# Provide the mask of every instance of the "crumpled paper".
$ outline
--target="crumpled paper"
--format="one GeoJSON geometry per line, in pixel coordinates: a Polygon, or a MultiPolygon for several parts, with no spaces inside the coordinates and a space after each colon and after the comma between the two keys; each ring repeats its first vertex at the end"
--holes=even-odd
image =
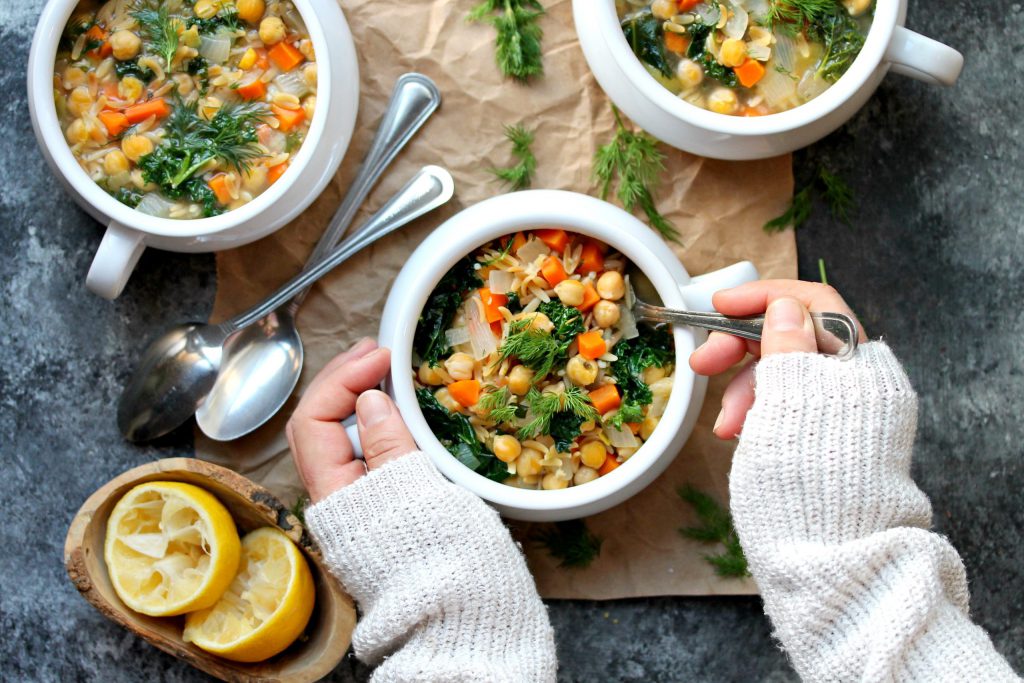
{"type": "MultiPolygon", "coordinates": [[[[322,195],[296,221],[261,241],[217,255],[218,289],[212,318],[220,321],[254,303],[299,271],[334,211],[368,147],[398,75],[415,70],[433,78],[442,93],[443,105],[402,153],[368,199],[353,225],[358,225],[424,164],[439,164],[452,171],[457,195],[449,204],[367,249],[317,283],[297,317],[305,349],[305,365],[295,396],[274,419],[252,435],[227,443],[214,442],[197,432],[196,456],[235,469],[292,502],[303,492],[288,451],[283,429],[297,399],[324,363],[362,337],[375,335],[389,287],[408,255],[431,230],[460,209],[505,190],[487,169],[513,163],[502,125],[520,123],[537,132],[533,148],[538,161],[533,187],[594,193],[590,165],[595,149],[610,140],[614,127],[610,103],[591,74],[576,39],[570,0],[551,0],[542,19],[545,75],[526,85],[500,77],[494,62],[494,29],[464,21],[475,1],[436,0],[400,3],[341,0],[356,42],[361,76],[361,102],[355,134],[342,167],[322,195]]],[[[757,591],[752,581],[717,578],[702,556],[716,550],[679,536],[677,528],[697,523],[690,509],[674,493],[678,485],[688,482],[726,502],[732,444],[717,441],[711,433],[726,379],[713,378],[698,425],[673,465],[651,486],[622,505],[586,520],[590,529],[605,540],[599,557],[588,569],[566,570],[530,542],[524,544],[542,596],[550,598],[607,599],[657,595],[749,594],[757,591]]],[[[764,277],[796,277],[796,248],[792,231],[768,236],[760,226],[783,211],[792,193],[791,157],[740,163],[703,159],[663,146],[667,159],[662,184],[654,191],[660,209],[680,229],[682,245],[668,245],[693,275],[749,258],[764,277]]]]}

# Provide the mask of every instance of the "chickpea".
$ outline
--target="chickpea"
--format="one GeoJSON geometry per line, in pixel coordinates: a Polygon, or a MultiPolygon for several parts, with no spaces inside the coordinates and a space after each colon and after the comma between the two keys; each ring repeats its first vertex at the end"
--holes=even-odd
{"type": "Polygon", "coordinates": [[[267,45],[273,45],[280,42],[285,38],[286,32],[286,28],[282,20],[278,17],[266,17],[260,22],[258,34],[261,41],[267,45]]]}
{"type": "Polygon", "coordinates": [[[660,417],[651,416],[647,416],[642,422],[640,428],[639,435],[645,442],[649,439],[660,421],[660,417]]]}
{"type": "Polygon", "coordinates": [[[596,440],[584,442],[579,451],[582,464],[587,467],[597,469],[603,465],[606,459],[607,454],[607,450],[603,442],[596,440]]]}
{"type": "Polygon", "coordinates": [[[435,392],[434,396],[439,403],[450,411],[456,413],[463,411],[463,406],[453,398],[446,387],[442,387],[435,392]]]}
{"type": "Polygon", "coordinates": [[[665,377],[667,373],[664,367],[654,366],[650,366],[644,370],[642,376],[643,380],[646,384],[651,385],[665,377]]]}
{"type": "Polygon", "coordinates": [[[217,14],[218,9],[212,0],[197,0],[193,6],[193,11],[196,16],[202,19],[209,19],[217,14]]]}
{"type": "Polygon", "coordinates": [[[69,67],[65,69],[63,76],[63,83],[64,87],[70,89],[81,85],[85,85],[87,81],[87,77],[85,71],[77,67],[69,67]]]}
{"type": "Polygon", "coordinates": [[[121,142],[121,148],[126,157],[131,161],[136,162],[143,156],[153,151],[153,142],[147,137],[143,135],[132,134],[124,137],[121,142]]]}
{"type": "Polygon", "coordinates": [[[673,385],[673,377],[666,377],[651,384],[650,388],[652,392],[652,397],[659,400],[666,401],[671,393],[673,385]]]}
{"type": "Polygon", "coordinates": [[[265,0],[237,0],[236,7],[239,18],[250,24],[255,24],[262,18],[265,11],[265,0]]]}
{"type": "Polygon", "coordinates": [[[119,150],[113,150],[104,156],[103,162],[104,172],[109,176],[114,176],[127,171],[129,167],[129,163],[127,158],[123,152],[119,150]]]}
{"type": "Polygon", "coordinates": [[[109,39],[110,44],[114,58],[120,61],[129,60],[135,57],[139,54],[141,47],[141,38],[133,32],[125,29],[121,29],[113,33],[109,39]]]}
{"type": "Polygon", "coordinates": [[[455,380],[465,380],[472,379],[475,366],[475,362],[471,355],[461,352],[457,352],[444,361],[445,368],[450,376],[455,380]]]}
{"type": "Polygon", "coordinates": [[[524,448],[516,461],[516,468],[517,474],[525,478],[527,477],[539,475],[542,469],[541,462],[544,454],[532,448],[524,448]]]}
{"type": "Polygon", "coordinates": [[[593,311],[593,317],[596,324],[602,328],[610,328],[620,320],[620,310],[618,305],[610,301],[602,300],[595,304],[593,311]]]}
{"type": "Polygon", "coordinates": [[[704,74],[703,68],[691,59],[681,59],[676,68],[676,75],[684,90],[688,90],[697,87],[702,82],[704,74]]]}
{"type": "Polygon", "coordinates": [[[87,86],[78,86],[72,91],[68,97],[67,107],[70,112],[76,116],[80,116],[86,112],[93,104],[93,98],[87,86]]]}
{"type": "Polygon", "coordinates": [[[614,301],[623,298],[625,291],[625,284],[622,275],[616,271],[608,271],[601,275],[596,284],[596,289],[598,293],[603,299],[614,301]]]}
{"type": "Polygon", "coordinates": [[[122,79],[118,85],[118,95],[123,99],[131,101],[135,101],[143,94],[144,86],[141,80],[133,76],[127,76],[122,79]]]}
{"type": "Polygon", "coordinates": [[[555,293],[561,302],[567,306],[579,306],[583,302],[585,290],[583,285],[580,281],[573,279],[566,279],[557,284],[554,288],[555,293]]]}
{"type": "Polygon", "coordinates": [[[513,436],[509,435],[498,435],[493,439],[492,449],[496,457],[503,462],[508,463],[513,461],[520,456],[522,449],[520,442],[513,436]]]}
{"type": "Polygon", "coordinates": [[[201,43],[201,38],[199,34],[198,25],[193,25],[182,33],[179,37],[180,44],[190,48],[198,48],[201,43]]]}
{"type": "Polygon", "coordinates": [[[596,380],[598,372],[598,367],[595,362],[578,354],[570,359],[566,367],[566,376],[574,383],[580,386],[587,386],[591,384],[596,380]]]}
{"type": "Polygon", "coordinates": [[[554,329],[554,325],[546,314],[535,311],[530,313],[519,313],[514,316],[512,320],[528,320],[529,323],[526,329],[550,332],[554,329]]]}
{"type": "MultiPolygon", "coordinates": [[[[246,171],[242,173],[242,184],[243,188],[250,192],[255,192],[263,188],[266,182],[267,174],[267,166],[252,166],[246,171]]],[[[419,381],[429,385],[439,385],[443,383],[442,381],[432,382],[428,383],[423,381],[423,376],[421,373],[419,381]]]]}
{"type": "Polygon", "coordinates": [[[707,104],[709,109],[715,113],[724,114],[732,114],[738,109],[738,99],[735,92],[727,88],[718,88],[708,96],[707,104]]]}
{"type": "Polygon", "coordinates": [[[583,466],[578,469],[573,478],[573,483],[576,485],[582,485],[596,480],[599,476],[597,470],[590,467],[583,466]]]}
{"type": "Polygon", "coordinates": [[[568,480],[560,476],[556,473],[552,472],[545,475],[542,480],[542,488],[545,490],[558,490],[567,488],[569,483],[568,480]]]}
{"type": "Polygon", "coordinates": [[[66,137],[69,143],[73,145],[86,142],[89,137],[89,131],[85,123],[81,118],[77,118],[69,125],[65,132],[66,137]]]}
{"type": "Polygon", "coordinates": [[[532,385],[534,374],[532,370],[522,365],[518,365],[511,370],[508,376],[508,387],[511,392],[518,396],[523,396],[527,394],[532,385]]]}
{"type": "Polygon", "coordinates": [[[303,66],[302,70],[303,78],[310,87],[316,87],[317,83],[318,71],[316,63],[308,63],[303,66]]]}
{"type": "Polygon", "coordinates": [[[671,19],[677,12],[677,3],[673,0],[655,0],[651,5],[651,11],[654,17],[663,20],[671,19]]]}
{"type": "Polygon", "coordinates": [[[747,49],[746,44],[742,39],[728,38],[723,43],[720,52],[720,60],[722,64],[728,67],[735,67],[741,65],[745,61],[747,49]]]}
{"type": "Polygon", "coordinates": [[[423,362],[418,369],[418,378],[421,383],[428,386],[438,386],[443,384],[443,379],[437,369],[427,362],[423,362]]]}

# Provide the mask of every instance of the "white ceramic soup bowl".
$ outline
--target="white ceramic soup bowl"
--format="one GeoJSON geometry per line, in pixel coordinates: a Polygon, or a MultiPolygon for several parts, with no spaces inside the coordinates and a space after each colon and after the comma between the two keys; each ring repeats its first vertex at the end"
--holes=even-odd
{"type": "Polygon", "coordinates": [[[72,155],[59,124],[53,98],[53,70],[59,40],[78,0],[50,0],[44,7],[32,42],[28,70],[28,95],[33,128],[45,158],[74,200],[107,228],[86,279],[87,288],[109,300],[119,296],[146,245],[177,252],[205,252],[237,247],[269,234],[297,216],[318,196],[339,166],[351,139],[358,107],[359,85],[358,64],[352,35],[336,0],[292,0],[303,18],[313,42],[318,64],[317,104],[305,142],[291,160],[291,164],[281,178],[248,204],[218,216],[191,220],[175,220],[146,215],[122,204],[99,187],[86,173],[72,155]]]}
{"type": "Polygon", "coordinates": [[[889,69],[932,84],[953,85],[962,70],[963,56],[953,48],[904,28],[908,0],[877,0],[874,18],[864,46],[849,70],[823,94],[792,110],[761,117],[740,117],[718,114],[683,101],[656,81],[633,53],[624,36],[615,8],[615,0],[573,0],[574,20],[583,52],[596,78],[610,99],[640,127],[675,148],[703,156],[731,160],[759,159],[778,155],[809,145],[840,127],[868,101],[889,69]]]}
{"type": "Polygon", "coordinates": [[[448,479],[485,499],[509,518],[536,521],[554,521],[577,518],[603,511],[639,492],[663,472],[679,452],[695,424],[705,394],[706,380],[690,371],[687,357],[705,337],[703,332],[677,326],[674,331],[676,366],[674,387],[661,422],[651,436],[631,458],[616,470],[588,484],[553,491],[517,489],[488,479],[464,466],[445,449],[429,428],[418,406],[413,380],[412,341],[420,313],[437,282],[457,261],[491,240],[516,231],[555,226],[601,240],[624,255],[648,275],[668,307],[711,311],[711,296],[716,290],[758,279],[754,265],[746,261],[700,277],[691,277],[661,239],[647,226],[625,211],[595,198],[565,191],[539,190],[502,195],[469,207],[442,224],[413,252],[396,279],[384,309],[380,331],[380,344],[392,350],[392,368],[387,385],[418,445],[448,479]]]}

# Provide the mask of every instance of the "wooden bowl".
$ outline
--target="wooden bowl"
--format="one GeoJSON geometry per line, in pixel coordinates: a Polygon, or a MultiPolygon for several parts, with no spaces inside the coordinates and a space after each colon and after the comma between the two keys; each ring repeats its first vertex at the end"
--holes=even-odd
{"type": "Polygon", "coordinates": [[[300,521],[269,491],[231,470],[190,458],[170,458],[137,467],[113,479],[90,496],[72,521],[65,544],[65,564],[71,580],[82,595],[104,615],[142,637],[156,647],[184,660],[204,672],[226,681],[278,681],[284,683],[298,683],[318,680],[334,669],[347,652],[356,620],[354,603],[329,573],[318,550],[300,521]],[[193,483],[214,494],[231,512],[241,535],[253,529],[269,525],[279,528],[297,543],[309,562],[316,589],[316,605],[305,633],[285,651],[266,661],[252,664],[233,662],[204,651],[182,640],[183,617],[159,618],[136,613],[123,604],[111,584],[104,559],[104,542],[108,517],[113,507],[128,490],[141,483],[160,480],[193,483]]]}

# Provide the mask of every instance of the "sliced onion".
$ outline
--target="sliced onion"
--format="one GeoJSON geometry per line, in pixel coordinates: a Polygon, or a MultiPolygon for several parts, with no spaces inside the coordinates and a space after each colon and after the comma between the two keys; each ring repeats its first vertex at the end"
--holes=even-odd
{"type": "Polygon", "coordinates": [[[477,294],[466,302],[466,318],[472,352],[474,359],[479,360],[487,357],[497,350],[497,342],[493,332],[482,313],[482,303],[477,294]]]}
{"type": "MultiPolygon", "coordinates": [[[[660,418],[664,413],[670,396],[670,392],[657,391],[652,393],[653,399],[646,415],[660,418]]],[[[673,378],[663,378],[657,382],[673,382],[673,378]]]]}
{"type": "Polygon", "coordinates": [[[721,11],[718,3],[702,3],[693,10],[699,17],[702,23],[708,25],[716,25],[721,15],[721,11]]]}
{"type": "Polygon", "coordinates": [[[273,79],[273,83],[282,91],[300,98],[311,91],[308,84],[305,79],[300,70],[284,72],[273,79]]]}
{"type": "Polygon", "coordinates": [[[294,31],[301,33],[307,33],[307,28],[298,10],[293,6],[289,6],[282,14],[282,20],[294,31]]]}
{"type": "Polygon", "coordinates": [[[612,445],[617,448],[636,448],[641,445],[637,438],[627,426],[622,429],[616,429],[608,424],[604,429],[604,431],[612,445]]]}
{"type": "Polygon", "coordinates": [[[799,95],[804,101],[808,101],[816,97],[829,88],[830,84],[819,76],[814,70],[808,70],[800,81],[797,87],[797,91],[799,95]]]}
{"type": "Polygon", "coordinates": [[[787,71],[792,72],[795,68],[797,56],[797,50],[796,45],[792,37],[780,32],[776,34],[775,55],[775,61],[776,65],[787,71]]]}
{"type": "Polygon", "coordinates": [[[488,279],[488,288],[493,293],[504,294],[512,290],[515,277],[511,272],[496,268],[491,270],[488,279]]]}
{"type": "Polygon", "coordinates": [[[731,15],[723,28],[723,33],[730,38],[737,39],[742,39],[747,31],[749,20],[748,13],[741,7],[735,6],[731,15]]]}
{"type": "Polygon", "coordinates": [[[205,59],[212,64],[223,64],[229,57],[233,39],[221,31],[211,36],[202,36],[198,50],[200,55],[205,59]]]}
{"type": "Polygon", "coordinates": [[[157,217],[165,218],[169,217],[171,210],[175,204],[156,193],[146,193],[135,208],[145,214],[157,217]]]}
{"type": "Polygon", "coordinates": [[[748,44],[747,53],[750,58],[759,61],[767,61],[771,56],[771,48],[765,45],[762,45],[750,43],[748,44]]]}
{"type": "Polygon", "coordinates": [[[740,0],[739,4],[746,10],[753,19],[759,23],[763,23],[766,18],[769,11],[769,0],[740,0]]]}
{"type": "Polygon", "coordinates": [[[516,255],[524,264],[532,263],[538,257],[542,255],[546,255],[549,251],[547,246],[542,242],[534,237],[531,237],[524,245],[517,250],[516,255]]]}
{"type": "Polygon", "coordinates": [[[624,298],[623,305],[619,305],[620,315],[618,325],[624,339],[630,339],[638,337],[639,333],[635,318],[632,312],[632,308],[635,302],[635,296],[632,288],[629,282],[628,274],[625,279],[626,287],[626,293],[624,298]]]}
{"type": "Polygon", "coordinates": [[[445,339],[449,347],[455,347],[466,343],[470,341],[470,334],[467,327],[458,327],[449,329],[445,333],[445,339]]]}
{"type": "Polygon", "coordinates": [[[800,104],[797,94],[796,87],[797,83],[786,73],[781,73],[775,69],[773,63],[768,63],[764,77],[758,82],[756,89],[763,97],[765,101],[772,109],[779,110],[789,109],[800,104]]]}

